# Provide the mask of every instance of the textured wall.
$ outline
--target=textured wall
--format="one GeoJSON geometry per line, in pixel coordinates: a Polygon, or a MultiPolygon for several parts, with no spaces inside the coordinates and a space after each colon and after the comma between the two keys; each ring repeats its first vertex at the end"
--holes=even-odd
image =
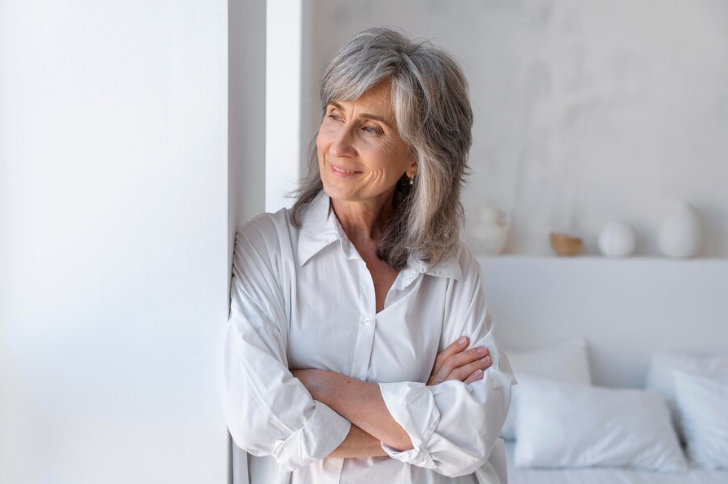
{"type": "MultiPolygon", "coordinates": [[[[702,256],[728,257],[728,109],[728,3],[718,0],[670,1],[558,0],[367,1],[317,0],[312,23],[313,75],[320,77],[334,51],[354,33],[371,25],[398,25],[414,37],[427,38],[456,55],[468,76],[476,117],[470,186],[463,201],[469,214],[475,206],[498,206],[511,213],[514,219],[508,253],[551,254],[546,234],[552,229],[574,232],[586,238],[586,253],[597,253],[595,239],[602,225],[613,218],[631,223],[638,233],[637,254],[657,255],[656,233],[663,215],[679,200],[691,201],[704,223],[706,241],[702,256]]],[[[303,103],[310,123],[303,130],[312,133],[320,116],[316,102],[303,103]]],[[[318,82],[304,83],[304,100],[316,100],[318,82]]]]}

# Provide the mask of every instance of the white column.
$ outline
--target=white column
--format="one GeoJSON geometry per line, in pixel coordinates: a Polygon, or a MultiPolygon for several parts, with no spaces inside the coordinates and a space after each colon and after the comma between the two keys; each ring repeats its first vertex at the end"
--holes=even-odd
{"type": "MultiPolygon", "coordinates": [[[[229,210],[228,214],[229,228],[229,253],[228,267],[232,266],[235,233],[244,223],[265,210],[265,137],[266,27],[266,0],[230,0],[229,5],[229,103],[229,210]]],[[[231,442],[231,484],[248,484],[247,454],[231,442]]]]}
{"type": "Polygon", "coordinates": [[[302,0],[267,0],[266,38],[266,168],[265,177],[266,196],[265,210],[272,213],[293,203],[285,196],[296,188],[300,177],[301,143],[301,70],[302,38],[302,0]]]}

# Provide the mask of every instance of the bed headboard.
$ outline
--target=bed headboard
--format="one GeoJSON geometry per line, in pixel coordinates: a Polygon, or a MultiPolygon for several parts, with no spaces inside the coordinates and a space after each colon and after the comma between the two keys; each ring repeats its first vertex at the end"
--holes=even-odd
{"type": "Polygon", "coordinates": [[[709,354],[728,351],[728,259],[702,259],[680,260],[657,258],[636,258],[614,259],[595,257],[560,258],[552,257],[498,256],[479,259],[488,303],[496,322],[496,337],[506,349],[527,349],[545,346],[578,336],[584,336],[589,344],[592,374],[596,385],[643,388],[652,353],[666,351],[685,351],[709,354]]]}

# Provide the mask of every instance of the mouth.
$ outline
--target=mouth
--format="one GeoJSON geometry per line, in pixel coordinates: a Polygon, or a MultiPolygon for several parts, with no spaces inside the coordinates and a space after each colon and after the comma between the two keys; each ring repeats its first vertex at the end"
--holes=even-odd
{"type": "Polygon", "coordinates": [[[344,168],[343,166],[334,164],[329,162],[329,167],[330,165],[331,170],[335,175],[345,177],[349,177],[357,175],[362,173],[361,171],[351,170],[344,168]]]}

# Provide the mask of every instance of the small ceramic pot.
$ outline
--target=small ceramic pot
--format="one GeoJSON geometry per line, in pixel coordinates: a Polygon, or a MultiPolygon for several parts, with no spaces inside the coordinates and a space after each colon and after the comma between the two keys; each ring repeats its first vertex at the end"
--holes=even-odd
{"type": "Polygon", "coordinates": [[[583,244],[582,239],[565,234],[552,232],[550,235],[550,243],[555,253],[559,256],[564,256],[568,257],[577,255],[581,251],[583,244]]]}

